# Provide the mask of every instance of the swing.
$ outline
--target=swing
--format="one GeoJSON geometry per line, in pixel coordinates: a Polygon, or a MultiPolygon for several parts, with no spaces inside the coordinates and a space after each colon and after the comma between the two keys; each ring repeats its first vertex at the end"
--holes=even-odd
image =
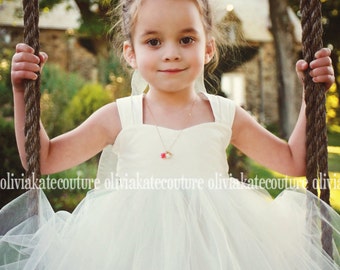
{"type": "MultiPolygon", "coordinates": [[[[307,190],[317,196],[317,180],[320,179],[320,197],[326,204],[330,205],[330,194],[328,170],[327,132],[326,119],[325,90],[323,84],[315,84],[309,74],[309,69],[305,73],[305,92],[306,114],[307,123],[306,126],[306,166],[307,190]]],[[[300,4],[301,14],[303,55],[308,64],[314,59],[314,53],[323,47],[322,38],[323,32],[321,18],[322,18],[321,7],[321,2],[318,0],[301,0],[300,4]]],[[[321,238],[322,246],[326,253],[331,257],[333,252],[332,243],[332,230],[328,222],[322,221],[322,234],[321,238]]],[[[321,203],[320,211],[327,221],[331,219],[327,210],[321,203]]]]}
{"type": "MultiPolygon", "coordinates": [[[[30,198],[29,199],[33,202],[28,204],[27,214],[29,217],[38,214],[39,198],[39,190],[35,186],[40,177],[40,158],[39,154],[40,150],[40,140],[39,136],[40,124],[40,76],[38,76],[38,80],[34,81],[27,80],[25,86],[24,100],[25,102],[25,146],[27,167],[26,174],[26,179],[29,180],[32,191],[30,198]]],[[[40,47],[39,38],[39,5],[38,0],[23,0],[24,20],[24,42],[32,47],[35,51],[35,55],[39,56],[40,47]]]]}
{"type": "MultiPolygon", "coordinates": [[[[307,190],[316,195],[318,190],[316,188],[318,179],[320,179],[320,197],[326,204],[330,204],[330,192],[329,187],[327,141],[326,115],[324,86],[320,84],[314,84],[307,70],[305,75],[305,98],[306,104],[307,130],[306,134],[307,138],[306,170],[307,186],[307,190]]],[[[25,124],[25,149],[27,157],[27,166],[26,177],[30,182],[32,187],[35,187],[40,177],[40,162],[39,158],[40,144],[39,140],[40,118],[40,78],[35,81],[27,81],[25,93],[25,111],[26,115],[25,124]]],[[[303,46],[303,54],[305,59],[309,64],[314,58],[314,53],[318,50],[322,48],[322,43],[321,2],[318,0],[300,0],[302,16],[301,20],[303,32],[302,40],[303,46]]],[[[24,41],[34,49],[37,56],[40,50],[38,22],[39,20],[39,5],[38,0],[23,0],[24,18],[24,41]]],[[[321,240],[323,248],[328,255],[332,257],[332,229],[328,223],[323,222],[321,240]]],[[[39,196],[38,188],[33,188],[32,196],[29,204],[28,215],[31,216],[38,213],[39,196]]],[[[330,219],[328,211],[322,204],[320,211],[326,217],[326,221],[330,219]]]]}

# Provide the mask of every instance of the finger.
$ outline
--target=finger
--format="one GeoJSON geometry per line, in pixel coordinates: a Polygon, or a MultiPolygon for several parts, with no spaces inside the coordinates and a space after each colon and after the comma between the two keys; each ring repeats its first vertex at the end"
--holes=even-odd
{"type": "Polygon", "coordinates": [[[36,73],[28,71],[21,70],[19,71],[12,72],[12,82],[15,84],[19,82],[20,84],[24,79],[31,80],[35,80],[39,77],[38,76],[36,73]]]}
{"type": "Polygon", "coordinates": [[[324,66],[317,68],[310,71],[310,75],[313,77],[314,75],[314,77],[324,75],[328,75],[332,76],[334,75],[334,71],[332,67],[328,66],[324,66]]]}
{"type": "Polygon", "coordinates": [[[303,71],[307,69],[308,67],[308,65],[306,61],[301,59],[297,61],[296,66],[296,70],[299,71],[303,71]]]}
{"type": "Polygon", "coordinates": [[[328,82],[332,84],[335,81],[334,76],[327,74],[325,74],[323,75],[314,76],[313,78],[313,81],[323,83],[327,83],[325,82],[329,83],[328,82]]]}
{"type": "Polygon", "coordinates": [[[312,61],[310,64],[310,68],[313,69],[324,66],[332,66],[332,59],[329,57],[323,57],[312,61]]]}
{"type": "Polygon", "coordinates": [[[12,61],[14,63],[24,62],[28,62],[38,64],[40,63],[40,58],[31,53],[25,52],[19,52],[14,55],[12,61]]]}
{"type": "Polygon", "coordinates": [[[34,53],[34,49],[28,45],[24,43],[18,43],[16,46],[16,50],[17,54],[19,52],[25,52],[33,54],[34,53]]]}
{"type": "Polygon", "coordinates": [[[315,58],[328,57],[331,55],[331,50],[328,48],[323,48],[319,50],[315,53],[315,58]]]}
{"type": "Polygon", "coordinates": [[[335,81],[335,80],[334,76],[328,75],[319,75],[321,76],[317,76],[312,78],[313,82],[318,83],[324,83],[327,90],[328,89],[329,89],[335,81]]]}
{"type": "Polygon", "coordinates": [[[26,62],[16,62],[18,63],[13,63],[12,70],[12,72],[20,71],[35,72],[39,72],[41,68],[38,64],[26,62]]]}
{"type": "Polygon", "coordinates": [[[42,66],[46,63],[48,59],[48,55],[44,52],[40,52],[39,55],[40,61],[40,65],[42,66]]]}

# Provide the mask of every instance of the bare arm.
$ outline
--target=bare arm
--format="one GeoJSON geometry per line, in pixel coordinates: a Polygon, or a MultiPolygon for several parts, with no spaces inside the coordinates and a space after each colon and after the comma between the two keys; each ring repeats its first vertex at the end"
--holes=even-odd
{"type": "Polygon", "coordinates": [[[300,113],[299,119],[291,136],[288,142],[285,142],[268,131],[259,124],[245,111],[238,106],[236,111],[233,128],[232,144],[248,156],[264,166],[271,169],[286,175],[299,176],[304,174],[305,170],[305,136],[298,137],[300,136],[297,134],[305,134],[305,127],[304,106],[302,106],[300,113]]]}
{"type": "MultiPolygon", "coordinates": [[[[121,128],[117,107],[114,102],[105,106],[98,110],[81,125],[77,128],[69,132],[50,140],[42,124],[40,132],[40,142],[41,146],[40,155],[41,170],[42,174],[49,174],[64,170],[79,164],[90,158],[99,152],[108,144],[113,143],[121,128]]],[[[14,100],[15,133],[20,156],[23,166],[26,167],[26,156],[24,144],[25,143],[24,128],[25,117],[24,106],[24,88],[23,79],[36,79],[36,72],[40,70],[40,63],[44,64],[47,59],[47,54],[41,54],[39,58],[33,55],[33,49],[24,44],[17,44],[16,53],[13,57],[11,75],[13,88],[14,100]]]]}
{"type": "MultiPolygon", "coordinates": [[[[305,175],[306,137],[306,127],[305,104],[303,101],[297,122],[288,142],[286,142],[275,136],[261,126],[246,112],[242,108],[237,108],[233,126],[233,134],[231,143],[251,158],[270,169],[274,170],[286,175],[297,176],[305,175]]],[[[314,82],[325,83],[327,90],[334,82],[334,73],[330,57],[330,50],[326,49],[321,49],[316,55],[316,59],[310,64],[311,72],[314,82]]],[[[303,76],[302,73],[308,66],[306,62],[300,60],[297,64],[296,69],[302,81],[303,76]]]]}

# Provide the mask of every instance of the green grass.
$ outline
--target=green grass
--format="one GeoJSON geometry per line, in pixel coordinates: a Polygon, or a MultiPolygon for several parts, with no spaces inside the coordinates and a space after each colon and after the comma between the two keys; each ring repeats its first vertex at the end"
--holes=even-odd
{"type": "MultiPolygon", "coordinates": [[[[275,197],[283,191],[285,187],[291,186],[306,187],[306,181],[304,177],[294,178],[288,178],[273,171],[268,170],[250,160],[249,159],[250,170],[249,176],[252,184],[259,185],[267,189],[271,196],[275,197]],[[263,180],[263,178],[267,181],[265,186],[263,180]],[[277,186],[276,188],[268,188],[268,187],[277,186]]],[[[328,155],[330,184],[331,188],[331,194],[330,198],[332,207],[338,212],[340,212],[340,133],[337,132],[333,132],[328,135],[328,149],[329,153],[328,155]]]]}
{"type": "MultiPolygon", "coordinates": [[[[329,171],[340,172],[340,154],[336,153],[333,153],[329,152],[329,171]]],[[[339,149],[340,151],[340,146],[339,149]]]]}

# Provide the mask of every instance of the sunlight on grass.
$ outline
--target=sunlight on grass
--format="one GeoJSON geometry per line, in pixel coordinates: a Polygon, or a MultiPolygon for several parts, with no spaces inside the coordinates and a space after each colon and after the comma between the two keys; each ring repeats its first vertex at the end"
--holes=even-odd
{"type": "MultiPolygon", "coordinates": [[[[274,197],[281,193],[285,188],[291,187],[306,188],[306,177],[289,177],[280,174],[273,171],[268,170],[261,166],[251,161],[250,162],[250,175],[249,175],[252,179],[251,183],[255,185],[259,185],[268,190],[269,193],[274,197]],[[258,181],[263,180],[264,178],[265,182],[258,181]]],[[[329,167],[330,189],[331,193],[330,198],[331,205],[336,211],[340,213],[340,158],[339,133],[332,133],[330,137],[331,141],[334,146],[328,146],[329,158],[328,162],[329,167]]]]}
{"type": "Polygon", "coordinates": [[[334,154],[340,154],[340,147],[334,146],[328,146],[328,152],[334,154]]]}

